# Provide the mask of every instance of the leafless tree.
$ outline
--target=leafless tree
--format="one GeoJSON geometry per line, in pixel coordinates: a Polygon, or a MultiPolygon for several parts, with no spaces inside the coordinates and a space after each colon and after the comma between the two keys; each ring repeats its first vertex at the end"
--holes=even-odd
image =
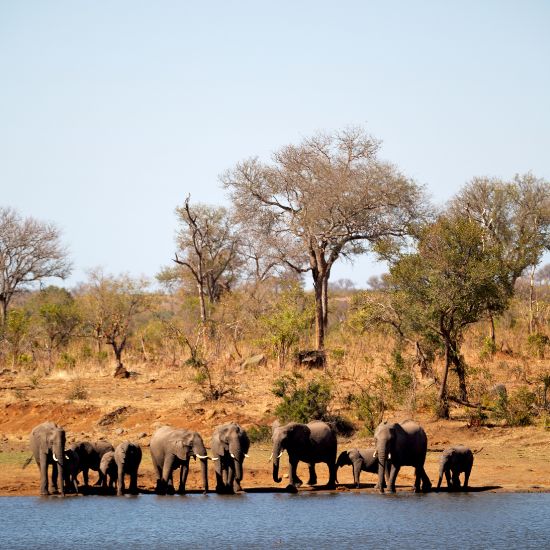
{"type": "Polygon", "coordinates": [[[211,304],[219,300],[223,292],[230,289],[237,276],[239,256],[239,238],[234,226],[226,209],[222,207],[215,207],[199,204],[191,208],[189,196],[183,206],[175,209],[181,226],[177,234],[178,251],[175,255],[174,262],[179,265],[189,270],[196,284],[199,296],[201,321],[205,323],[207,319],[206,296],[211,304]]]}
{"type": "Polygon", "coordinates": [[[403,237],[423,213],[423,193],[415,183],[398,172],[395,167],[377,158],[379,143],[360,128],[351,128],[335,134],[318,134],[296,146],[290,144],[276,152],[270,164],[262,163],[256,158],[243,161],[221,176],[222,183],[229,191],[240,222],[245,226],[264,229],[278,255],[278,260],[300,273],[311,272],[316,298],[316,344],[319,349],[323,348],[328,315],[328,283],[333,264],[340,257],[351,259],[354,255],[364,253],[373,245],[387,239],[403,237]]]}
{"type": "Polygon", "coordinates": [[[5,327],[9,307],[13,297],[17,293],[30,288],[34,284],[51,277],[64,279],[70,274],[71,268],[66,248],[61,245],[60,238],[60,230],[53,224],[36,220],[30,217],[23,219],[18,212],[10,208],[0,208],[0,316],[1,326],[5,327]]]}

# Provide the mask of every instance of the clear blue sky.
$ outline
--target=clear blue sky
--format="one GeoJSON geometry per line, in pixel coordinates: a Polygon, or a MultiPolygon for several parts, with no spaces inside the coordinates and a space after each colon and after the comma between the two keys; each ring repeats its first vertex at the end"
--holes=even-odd
{"type": "MultiPolygon", "coordinates": [[[[427,1],[225,1],[193,2],[0,0],[0,205],[17,208],[22,214],[56,222],[62,229],[76,268],[69,284],[84,280],[86,269],[102,265],[108,272],[152,276],[174,256],[175,209],[190,192],[193,201],[220,204],[227,202],[217,176],[245,157],[257,155],[267,160],[271,151],[318,131],[360,124],[383,141],[382,155],[428,188],[437,203],[446,200],[474,175],[492,175],[507,178],[525,170],[550,180],[550,1],[427,1]]],[[[333,278],[348,277],[362,287],[369,276],[384,269],[368,258],[334,269],[333,278]]]]}

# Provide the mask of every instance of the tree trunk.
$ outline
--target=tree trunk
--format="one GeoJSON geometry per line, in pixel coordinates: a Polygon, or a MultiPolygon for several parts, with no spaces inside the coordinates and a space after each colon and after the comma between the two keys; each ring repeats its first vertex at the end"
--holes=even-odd
{"type": "Polygon", "coordinates": [[[322,282],[322,297],[323,319],[323,324],[325,330],[328,326],[328,284],[329,274],[327,273],[322,282]]]}
{"type": "Polygon", "coordinates": [[[451,347],[450,342],[447,338],[445,341],[445,365],[442,379],[441,384],[439,396],[439,402],[437,414],[438,418],[449,418],[449,409],[447,391],[446,387],[447,383],[448,374],[451,362],[451,347]]]}
{"type": "Polygon", "coordinates": [[[202,282],[198,282],[197,284],[199,296],[200,308],[200,316],[202,324],[205,325],[206,323],[206,308],[204,290],[202,282]]]}
{"type": "Polygon", "coordinates": [[[0,310],[1,314],[0,335],[4,333],[7,323],[8,302],[5,298],[1,298],[0,301],[1,306],[0,310]]]}
{"type": "Polygon", "coordinates": [[[454,366],[454,369],[459,379],[459,384],[460,398],[464,401],[468,400],[467,394],[466,375],[466,371],[464,363],[461,361],[459,353],[458,344],[455,342],[451,342],[451,361],[454,366]]]}
{"type": "Polygon", "coordinates": [[[315,302],[315,313],[316,335],[316,349],[321,351],[324,347],[324,340],[325,332],[323,304],[323,280],[321,276],[319,276],[314,280],[315,302]]]}
{"type": "Polygon", "coordinates": [[[530,277],[529,303],[529,316],[528,333],[533,335],[534,329],[535,320],[533,308],[534,304],[535,296],[534,280],[535,266],[532,266],[530,277]]]}
{"type": "Polygon", "coordinates": [[[493,346],[493,350],[497,349],[496,348],[496,340],[495,329],[494,318],[492,313],[489,313],[490,331],[490,338],[493,346]]]}

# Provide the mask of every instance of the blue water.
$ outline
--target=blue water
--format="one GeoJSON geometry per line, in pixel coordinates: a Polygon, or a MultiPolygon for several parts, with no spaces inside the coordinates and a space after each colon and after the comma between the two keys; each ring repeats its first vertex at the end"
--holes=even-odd
{"type": "Polygon", "coordinates": [[[34,548],[77,549],[100,548],[276,548],[429,548],[466,549],[513,548],[532,549],[550,548],[550,494],[500,494],[488,493],[416,495],[412,493],[386,494],[307,492],[296,494],[241,494],[233,496],[203,495],[196,494],[170,497],[143,495],[135,497],[101,497],[97,496],[62,498],[0,497],[0,549],[34,548]]]}

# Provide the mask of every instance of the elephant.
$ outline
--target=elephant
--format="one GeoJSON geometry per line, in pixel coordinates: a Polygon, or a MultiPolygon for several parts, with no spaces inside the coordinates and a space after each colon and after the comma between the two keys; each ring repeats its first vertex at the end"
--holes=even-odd
{"type": "Polygon", "coordinates": [[[211,446],[212,460],[215,461],[216,485],[216,492],[221,493],[229,493],[242,490],[241,483],[243,476],[243,463],[250,446],[250,441],[246,432],[241,426],[233,422],[217,426],[213,433],[211,446]]]}
{"type": "Polygon", "coordinates": [[[126,474],[130,476],[130,483],[129,490],[131,494],[138,494],[137,481],[138,470],[142,457],[142,451],[139,444],[126,441],[117,446],[114,451],[110,451],[104,454],[101,460],[100,469],[103,475],[103,487],[106,488],[108,484],[110,488],[117,487],[117,496],[123,495],[125,490],[124,477],[126,474]]]}
{"type": "Polygon", "coordinates": [[[335,430],[327,423],[320,421],[313,421],[306,424],[291,422],[281,427],[278,422],[274,422],[272,435],[273,449],[273,480],[278,484],[281,480],[279,473],[279,460],[284,450],[288,452],[289,462],[289,488],[297,488],[303,484],[296,474],[298,462],[302,461],[309,465],[309,476],[308,485],[314,485],[318,482],[315,470],[315,464],[321,462],[326,463],[329,469],[329,480],[326,488],[336,488],[336,466],[337,438],[335,430]]]}
{"type": "Polygon", "coordinates": [[[40,495],[49,495],[48,474],[48,465],[52,466],[51,480],[53,491],[51,493],[65,495],[65,480],[66,478],[64,470],[66,437],[65,430],[52,421],[47,421],[33,428],[30,435],[30,447],[36,462],[40,471],[40,495]],[[60,480],[60,488],[58,488],[58,476],[60,480]]]}
{"type": "Polygon", "coordinates": [[[74,489],[74,492],[78,493],[78,482],[77,478],[79,471],[79,457],[77,452],[71,448],[65,450],[65,454],[64,456],[65,460],[64,469],[66,486],[66,490],[72,492],[74,489]]]}
{"type": "Polygon", "coordinates": [[[391,466],[388,483],[389,492],[395,492],[395,482],[401,466],[413,466],[415,470],[415,482],[414,486],[415,492],[420,492],[422,483],[422,492],[428,492],[431,487],[431,483],[425,471],[424,466],[427,449],[427,437],[425,432],[419,424],[411,420],[406,420],[400,423],[393,423],[383,422],[376,429],[374,434],[376,453],[378,460],[378,488],[380,492],[384,492],[385,482],[384,475],[389,461],[391,466]]]}
{"type": "MultiPolygon", "coordinates": [[[[360,488],[360,472],[363,471],[373,473],[378,473],[378,460],[376,456],[376,449],[374,448],[357,449],[357,448],[341,452],[337,460],[336,466],[337,472],[340,467],[349,465],[353,466],[353,471],[354,481],[356,488],[360,488]]],[[[386,470],[386,475],[389,476],[389,462],[388,460],[386,470]]]]}
{"type": "Polygon", "coordinates": [[[113,445],[109,442],[105,440],[99,440],[92,443],[90,442],[78,442],[70,446],[70,450],[76,453],[78,457],[78,469],[77,473],[82,472],[85,486],[88,486],[88,474],[90,469],[98,472],[99,478],[95,485],[100,487],[103,483],[103,474],[100,469],[100,463],[104,454],[110,451],[114,451],[113,445]]]}
{"type": "Polygon", "coordinates": [[[463,490],[467,489],[474,458],[472,451],[467,447],[463,445],[457,445],[444,450],[440,458],[440,462],[439,477],[437,487],[439,491],[444,474],[449,490],[457,490],[461,488],[459,475],[464,472],[464,479],[463,490]]]}
{"type": "Polygon", "coordinates": [[[150,451],[154,468],[157,475],[156,494],[174,494],[173,477],[173,471],[180,466],[180,481],[178,493],[185,494],[185,486],[187,478],[190,458],[199,458],[201,463],[204,493],[208,492],[207,462],[208,458],[206,449],[199,433],[184,429],[178,429],[168,426],[164,426],[155,431],[150,442],[150,451]]]}

